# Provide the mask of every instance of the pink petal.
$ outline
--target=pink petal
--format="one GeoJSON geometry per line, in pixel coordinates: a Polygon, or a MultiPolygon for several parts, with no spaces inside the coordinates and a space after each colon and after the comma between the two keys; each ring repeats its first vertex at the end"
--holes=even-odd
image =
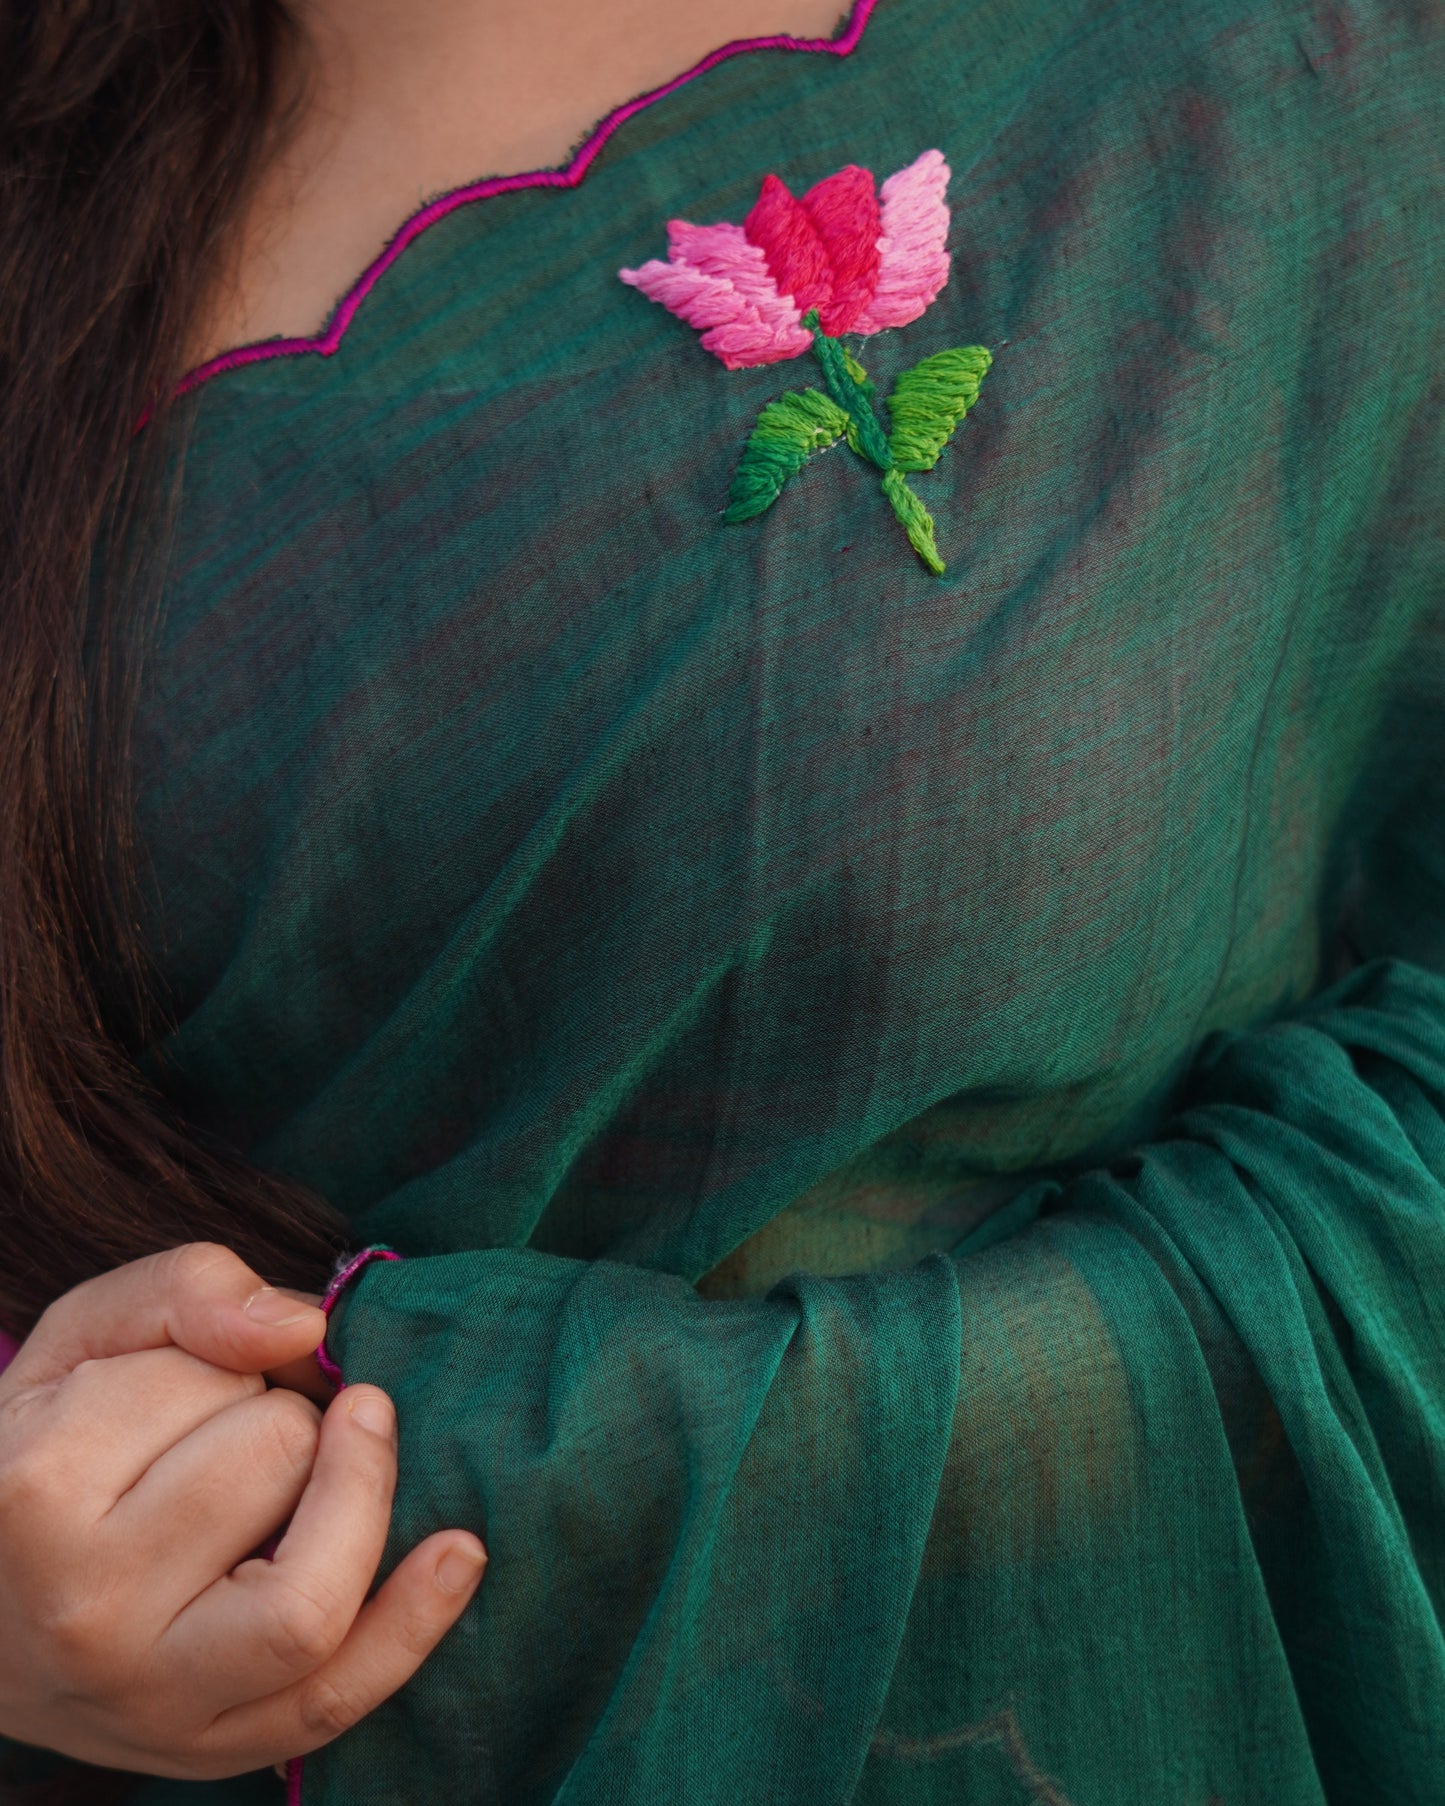
{"type": "Polygon", "coordinates": [[[880,215],[872,172],[850,164],[812,187],[802,200],[831,264],[832,290],[828,303],[819,310],[824,331],[835,336],[849,330],[866,311],[878,284],[880,215]]]}
{"type": "Polygon", "coordinates": [[[737,369],[771,364],[799,356],[811,349],[813,341],[812,333],[800,326],[782,333],[755,316],[749,320],[738,320],[703,333],[700,340],[703,347],[718,356],[728,369],[737,369]]]}
{"type": "Polygon", "coordinates": [[[782,328],[797,326],[801,318],[800,310],[778,290],[761,248],[749,242],[742,226],[726,223],[702,227],[680,219],[669,222],[670,259],[687,264],[707,274],[726,279],[761,316],[782,328]]]}
{"type": "Polygon", "coordinates": [[[624,283],[637,287],[650,298],[699,329],[723,325],[738,319],[751,311],[745,299],[728,280],[705,273],[686,264],[651,260],[635,270],[622,269],[618,274],[624,283]]]}
{"type": "Polygon", "coordinates": [[[951,172],[940,150],[932,149],[884,181],[881,194],[878,283],[872,299],[852,329],[864,333],[906,325],[921,316],[947,282],[950,260],[944,246],[951,217],[945,196],[951,172]]]}
{"type": "Polygon", "coordinates": [[[812,344],[811,334],[801,327],[799,311],[780,294],[768,273],[762,252],[747,243],[741,228],[729,225],[699,227],[675,220],[670,223],[671,261],[651,260],[636,270],[620,270],[619,277],[703,332],[701,344],[733,369],[776,362],[805,353],[812,344]]]}
{"type": "Polygon", "coordinates": [[[770,271],[781,293],[792,298],[801,313],[826,306],[832,296],[832,268],[829,256],[806,207],[796,199],[775,174],[765,176],[760,195],[743,224],[748,241],[764,250],[770,271]]]}

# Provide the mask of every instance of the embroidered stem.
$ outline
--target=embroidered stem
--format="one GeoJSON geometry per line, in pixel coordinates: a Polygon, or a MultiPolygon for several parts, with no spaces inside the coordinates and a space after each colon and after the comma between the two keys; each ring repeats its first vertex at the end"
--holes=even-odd
{"type": "Polygon", "coordinates": [[[822,333],[818,312],[812,309],[803,318],[802,325],[813,332],[813,351],[822,369],[828,390],[835,402],[847,412],[855,427],[856,441],[854,448],[881,471],[888,471],[894,463],[887,438],[873,408],[870,396],[871,384],[865,389],[854,376],[853,370],[858,368],[840,341],[822,333]]]}
{"type": "Polygon", "coordinates": [[[847,436],[850,447],[883,472],[881,487],[915,551],[934,575],[942,575],[946,568],[937,550],[933,519],[895,464],[893,452],[872,405],[873,384],[839,340],[822,333],[818,311],[811,310],[803,316],[802,325],[813,333],[813,351],[823,372],[830,396],[846,413],[852,425],[847,436]]]}

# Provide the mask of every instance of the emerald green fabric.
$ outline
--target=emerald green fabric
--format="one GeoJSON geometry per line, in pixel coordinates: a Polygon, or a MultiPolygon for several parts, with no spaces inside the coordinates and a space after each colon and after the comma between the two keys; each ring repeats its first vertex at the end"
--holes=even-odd
{"type": "Polygon", "coordinates": [[[766,53],[731,61],[627,123],[576,191],[524,191],[459,210],[421,236],[366,300],[335,358],[285,358],[220,375],[186,404],[185,489],[137,743],[156,944],[179,1023],[155,1066],[192,1118],[332,1197],[355,1230],[407,1257],[359,1277],[333,1323],[341,1368],[397,1398],[402,1468],[390,1558],[435,1527],[473,1526],[492,1552],[479,1599],[411,1686],[304,1767],[305,1806],[490,1802],[1040,1806],[1439,1806],[1445,1799],[1445,463],[1440,410],[1445,10],[1409,0],[882,0],[853,56],[766,53]],[[952,164],[952,279],[921,320],[866,347],[877,383],[945,346],[985,344],[995,359],[977,405],[934,470],[909,479],[937,520],[947,574],[924,571],[846,448],[816,456],[761,519],[724,524],[730,472],[763,404],[813,376],[793,365],[730,372],[615,272],[664,252],[667,219],[741,220],[768,171],[800,190],[849,161],[886,175],[936,145],[952,164]]]}

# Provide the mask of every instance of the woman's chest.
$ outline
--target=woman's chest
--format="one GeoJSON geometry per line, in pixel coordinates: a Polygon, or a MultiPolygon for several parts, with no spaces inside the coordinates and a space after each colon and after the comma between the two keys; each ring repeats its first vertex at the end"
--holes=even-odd
{"type": "MultiPolygon", "coordinates": [[[[142,740],[144,811],[181,1019],[175,1050],[188,1105],[383,1229],[406,1217],[435,1241],[556,1236],[705,1270],[719,1250],[898,1127],[953,1099],[948,1156],[985,1172],[1067,1157],[1130,1130],[1211,1026],[1263,1016],[1315,978],[1339,818],[1417,598],[1406,583],[1361,590],[1359,560],[1411,498],[1388,479],[1412,430],[1383,380],[1418,319],[1406,306],[1372,337],[1347,330],[1362,262],[1340,258],[1328,208],[1302,241],[1263,189],[1308,181],[1309,96],[1257,118],[1261,58],[1283,58],[1276,20],[1215,65],[1232,181],[1204,182],[1195,164],[1204,123],[1180,64],[1159,110],[1104,84],[1085,105],[1063,57],[955,178],[951,278],[917,324],[856,345],[884,401],[906,369],[946,347],[980,342],[995,354],[980,401],[936,466],[912,479],[948,564],[936,577],[914,555],[868,466],[844,440],[804,458],[761,516],[724,519],[740,451],[770,403],[818,377],[810,362],[728,371],[686,326],[616,279],[661,246],[662,215],[690,183],[702,217],[738,216],[742,184],[670,163],[659,200],[621,164],[586,218],[542,194],[452,260],[397,267],[382,331],[359,316],[333,377],[317,365],[221,399],[203,425],[224,454],[190,496],[142,740]],[[1321,360],[1356,399],[1338,435],[1310,431],[1321,360]],[[1265,149],[1242,158],[1247,120],[1265,149]]],[[[919,152],[868,116],[880,171],[919,152]]],[[[799,183],[832,165],[793,149],[799,183]]],[[[1408,237],[1408,219],[1381,213],[1375,233],[1408,237]]]]}

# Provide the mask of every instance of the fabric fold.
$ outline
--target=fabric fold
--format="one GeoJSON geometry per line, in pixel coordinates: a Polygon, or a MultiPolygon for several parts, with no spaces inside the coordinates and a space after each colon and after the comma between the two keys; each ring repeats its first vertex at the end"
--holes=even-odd
{"type": "Polygon", "coordinates": [[[1169,1135],[1106,1168],[1037,1192],[1034,1224],[977,1253],[853,1279],[792,1278],[758,1301],[707,1302],[677,1280],[609,1263],[495,1250],[370,1268],[340,1308],[334,1334],[344,1372],[392,1391],[403,1430],[394,1552],[448,1523],[476,1528],[492,1549],[487,1587],[413,1699],[404,1694],[307,1766],[307,1802],[403,1802],[420,1771],[439,1793],[576,1803],[703,1797],[719,1764],[735,1801],[866,1800],[901,1773],[950,1775],[972,1800],[1010,1802],[1031,1774],[1034,1797],[1087,1802],[1178,1792],[1299,1802],[1367,1795],[1435,1806],[1445,1747],[1445,1440],[1440,1381],[1445,1315],[1445,982],[1399,961],[1355,972],[1293,1019],[1205,1047],[1169,1135]],[[1099,1718],[1096,1677],[1079,1671],[1079,1634],[1128,1680],[1114,1717],[1099,1718]],[[1056,1652],[1038,1611],[1058,1617],[1056,1652]]]}

